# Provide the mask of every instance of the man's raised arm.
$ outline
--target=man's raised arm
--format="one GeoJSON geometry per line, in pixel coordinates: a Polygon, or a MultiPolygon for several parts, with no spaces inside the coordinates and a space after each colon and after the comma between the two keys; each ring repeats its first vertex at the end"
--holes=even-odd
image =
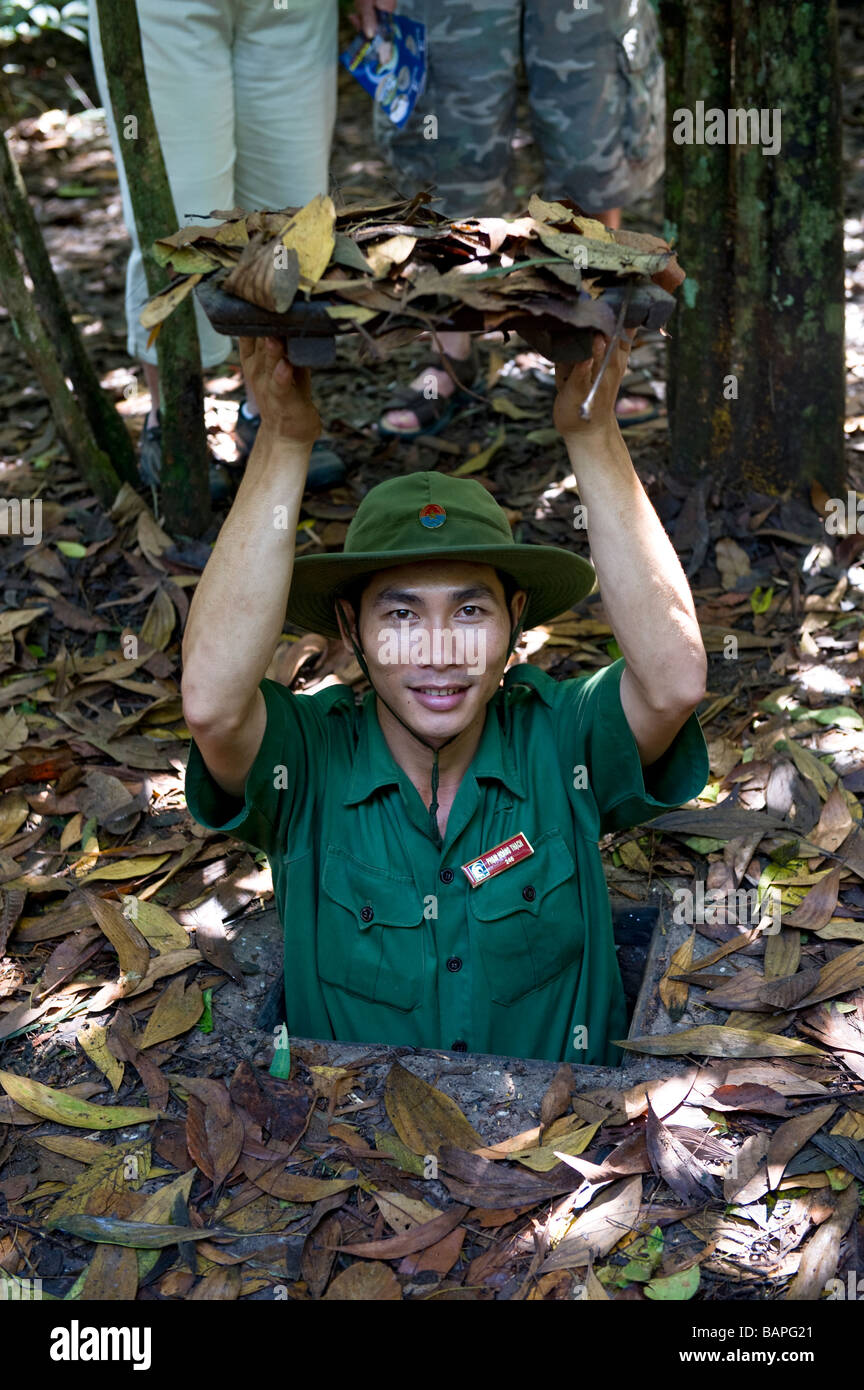
{"type": "Polygon", "coordinates": [[[588,537],[604,608],[626,663],[620,689],[622,706],[645,766],[659,758],[704,696],[707,662],[688,582],[673,547],[635,471],[615,417],[615,399],[627,363],[633,332],[617,341],[593,403],[590,422],[581,419],[579,408],[596,376],[608,339],[596,334],[593,360],[568,370],[560,365],[556,370],[559,387],[554,416],[557,429],[563,437],[586,513],[588,537]]]}
{"type": "Polygon", "coordinates": [[[322,426],[311,396],[308,369],[290,366],[277,339],[240,339],[242,365],[259,404],[261,424],[235,499],[197,588],[191,605],[183,642],[182,698],[185,719],[213,779],[229,794],[240,797],[260,746],[266,723],[264,699],[258,687],[272,658],[283,627],[294,562],[295,535],[312,446],[322,426]]]}

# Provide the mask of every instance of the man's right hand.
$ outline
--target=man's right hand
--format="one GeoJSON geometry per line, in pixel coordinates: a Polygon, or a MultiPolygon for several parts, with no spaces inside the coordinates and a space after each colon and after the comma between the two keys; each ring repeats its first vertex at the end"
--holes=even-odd
{"type": "Polygon", "coordinates": [[[310,372],[308,368],[294,366],[286,359],[283,341],[272,337],[239,338],[239,348],[244,375],[254,394],[261,416],[261,431],[272,438],[310,448],[321,433],[321,420],[311,394],[310,372]]]}

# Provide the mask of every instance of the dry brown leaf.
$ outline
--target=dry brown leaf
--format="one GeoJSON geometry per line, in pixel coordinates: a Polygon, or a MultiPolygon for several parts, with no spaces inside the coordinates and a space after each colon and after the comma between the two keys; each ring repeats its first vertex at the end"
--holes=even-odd
{"type": "Polygon", "coordinates": [[[0,753],[5,754],[16,751],[26,744],[28,737],[28,730],[26,721],[23,716],[13,709],[9,709],[0,714],[0,753]]]}
{"type": "Polygon", "coordinates": [[[16,790],[8,792],[0,798],[0,847],[12,840],[30,813],[29,803],[24,795],[16,790]]]}
{"type": "Polygon", "coordinates": [[[575,1127],[559,1137],[544,1136],[543,1145],[513,1154],[515,1160],[536,1172],[550,1172],[561,1160],[565,1161],[571,1156],[581,1154],[593,1140],[599,1128],[599,1121],[588,1125],[575,1127]]]}
{"type": "Polygon", "coordinates": [[[296,252],[298,258],[301,289],[316,284],[328,266],[335,242],[334,232],[335,208],[332,200],[327,194],[320,194],[297,211],[281,234],[282,243],[287,248],[296,252]]]}
{"type": "Polygon", "coordinates": [[[463,1206],[455,1206],[429,1220],[416,1225],[394,1237],[366,1242],[358,1242],[339,1246],[340,1253],[362,1256],[373,1259],[384,1258],[388,1259],[401,1258],[435,1245],[460,1224],[468,1209],[463,1206]]]}
{"type": "Polygon", "coordinates": [[[130,997],[146,992],[160,979],[177,973],[202,960],[201,953],[191,947],[184,950],[168,951],[152,959],[146,974],[139,985],[130,992],[130,997]]]}
{"type": "Polygon", "coordinates": [[[759,1113],[782,1115],[787,1114],[787,1101],[785,1096],[768,1086],[745,1082],[739,1085],[725,1084],[716,1088],[708,1098],[712,1109],[723,1110],[749,1110],[759,1113]]]}
{"type": "Polygon", "coordinates": [[[149,947],[145,939],[133,924],[125,917],[117,904],[101,898],[87,890],[82,890],[84,899],[101,930],[111,943],[117,953],[125,994],[139,985],[147,970],[150,960],[149,947]]]}
{"type": "Polygon", "coordinates": [[[674,1128],[664,1124],[650,1105],[646,1117],[646,1142],[648,1154],[654,1171],[685,1204],[701,1204],[708,1195],[716,1195],[717,1190],[716,1181],[680,1140],[674,1128]]]}
{"type": "Polygon", "coordinates": [[[149,509],[145,508],[137,515],[136,530],[137,539],[143,554],[150,564],[159,570],[166,570],[160,558],[163,551],[170,548],[173,544],[171,537],[158,525],[149,509]]]}
{"type": "Polygon", "coordinates": [[[729,537],[717,540],[715,550],[717,567],[720,574],[723,588],[728,591],[735,589],[739,578],[748,575],[751,569],[749,558],[741,546],[729,537]]]}
{"type": "Polygon", "coordinates": [[[836,1104],[830,1103],[815,1109],[807,1114],[796,1116],[783,1123],[771,1137],[767,1155],[767,1177],[769,1190],[775,1190],[787,1164],[812,1136],[827,1123],[837,1108],[836,1104]]]}
{"type": "Polygon", "coordinates": [[[284,313],[291,306],[299,284],[299,266],[296,253],[286,248],[278,238],[270,238],[260,232],[245,247],[239,260],[230,271],[223,284],[224,291],[268,310],[284,313]]]}
{"type": "Polygon", "coordinates": [[[414,1275],[426,1271],[433,1271],[443,1278],[453,1267],[459,1258],[467,1233],[464,1227],[457,1227],[439,1241],[423,1250],[404,1257],[398,1267],[398,1274],[414,1275]]]}
{"type": "Polygon", "coordinates": [[[673,1022],[678,1021],[686,1008],[689,992],[687,983],[670,978],[675,975],[689,971],[692,964],[696,933],[695,928],[692,933],[674,952],[659,985],[660,998],[673,1022]]]}
{"type": "Polygon", "coordinates": [[[437,1154],[443,1144],[469,1150],[483,1146],[483,1141],[452,1099],[405,1068],[395,1061],[386,1079],[384,1093],[386,1110],[393,1126],[403,1143],[417,1155],[437,1154]]]}
{"type": "Polygon", "coordinates": [[[570,1065],[562,1062],[542,1098],[540,1115],[541,1126],[545,1129],[569,1110],[571,1092],[573,1088],[573,1071],[570,1065]]]}
{"type": "Polygon", "coordinates": [[[175,919],[168,910],[155,903],[143,900],[132,895],[125,895],[120,900],[123,914],[133,923],[147,941],[160,955],[179,950],[183,951],[188,950],[190,945],[188,933],[175,919]]]}
{"type": "Polygon", "coordinates": [[[198,272],[173,283],[149,300],[138,317],[142,327],[151,330],[166,319],[202,279],[202,273],[198,272]]]}
{"type": "Polygon", "coordinates": [[[156,590],[140,631],[141,641],[160,651],[166,648],[172,635],[177,618],[177,614],[171,599],[164,588],[160,587],[156,590]]]}
{"type": "Polygon", "coordinates": [[[232,1171],[240,1156],[244,1136],[242,1122],[231,1102],[228,1090],[223,1082],[215,1079],[184,1076],[178,1079],[189,1095],[187,1107],[187,1145],[191,1157],[218,1188],[232,1171]]]}
{"type": "Polygon", "coordinates": [[[441,1215],[441,1210],[420,1199],[408,1197],[399,1192],[377,1191],[372,1195],[385,1220],[397,1234],[403,1234],[441,1215]]]}
{"type": "Polygon", "coordinates": [[[131,1247],[104,1243],[96,1245],[81,1292],[81,1299],[96,1301],[134,1301],[137,1295],[139,1274],[137,1251],[131,1247]]]}
{"type": "Polygon", "coordinates": [[[795,1007],[814,989],[819,979],[819,971],[815,967],[781,979],[768,981],[755,970],[741,970],[738,975],[709,991],[705,996],[704,1002],[714,1008],[771,1013],[774,1009],[787,1010],[795,1007]]]}
{"type": "Polygon", "coordinates": [[[820,1225],[804,1249],[797,1273],[786,1292],[786,1298],[791,1301],[815,1301],[820,1299],[827,1283],[835,1274],[842,1238],[855,1217],[858,1207],[858,1196],[856,1184],[853,1179],[842,1192],[835,1194],[835,1212],[829,1219],[820,1225]]]}
{"type": "Polygon", "coordinates": [[[768,1190],[766,1159],[771,1136],[763,1131],[746,1138],[741,1146],[734,1153],[734,1167],[723,1183],[723,1193],[727,1203],[734,1201],[740,1205],[756,1200],[768,1190]]]}
{"type": "Polygon", "coordinates": [[[296,1080],[279,1079],[255,1070],[247,1060],[237,1065],[229,1086],[232,1101],[243,1109],[261,1127],[266,1143],[270,1138],[291,1144],[297,1141],[306,1128],[315,1099],[315,1093],[305,1084],[296,1080]]]}
{"type": "Polygon", "coordinates": [[[337,1248],[342,1239],[342,1227],[339,1219],[334,1213],[325,1217],[307,1238],[303,1251],[301,1262],[301,1274],[313,1299],[320,1299],[328,1281],[337,1253],[337,1248]]]}
{"type": "Polygon", "coordinates": [[[788,739],[787,750],[801,776],[813,783],[817,790],[821,799],[826,801],[831,789],[838,782],[838,775],[826,762],[794,739],[788,739]]]}
{"type": "Polygon", "coordinates": [[[380,242],[363,247],[365,258],[376,277],[382,277],[388,274],[393,266],[399,266],[408,259],[417,243],[417,238],[409,235],[397,234],[380,242]]]}
{"type": "Polygon", "coordinates": [[[583,1266],[606,1254],[622,1239],[631,1233],[637,1226],[642,1194],[642,1178],[638,1175],[612,1184],[595,1198],[576,1220],[568,1234],[544,1260],[537,1272],[546,1273],[551,1270],[583,1266]]]}
{"type": "Polygon", "coordinates": [[[634,871],[648,875],[651,871],[651,864],[635,838],[621,843],[616,847],[624,866],[634,871]]]}
{"type": "Polygon", "coordinates": [[[183,975],[176,975],[169,983],[160,997],[147,1023],[140,1045],[141,1050],[185,1033],[197,1023],[204,1010],[204,1000],[200,987],[193,981],[185,989],[183,975]]]}
{"type": "Polygon", "coordinates": [[[149,856],[144,856],[106,863],[86,874],[80,882],[87,883],[95,881],[118,881],[146,877],[160,867],[169,857],[168,853],[149,856]]]}
{"type": "Polygon", "coordinates": [[[169,1093],[169,1083],[152,1058],[141,1052],[131,1016],[122,1008],[116,1011],[108,1030],[108,1043],[112,1052],[135,1068],[147,1092],[149,1102],[155,1109],[164,1110],[168,1103],[169,1093]]]}
{"type": "Polygon", "coordinates": [[[782,927],[780,931],[766,937],[765,944],[764,970],[766,981],[794,975],[799,966],[801,953],[801,940],[800,931],[782,927]]]}
{"type": "Polygon", "coordinates": [[[458,1201],[485,1208],[496,1208],[521,1206],[527,1203],[535,1205],[561,1193],[568,1192],[581,1185],[579,1177],[563,1162],[548,1174],[540,1174],[485,1159],[473,1153],[443,1145],[439,1153],[439,1167],[445,1171],[444,1181],[450,1192],[458,1201]]]}
{"type": "Polygon", "coordinates": [[[203,914],[196,924],[196,945],[205,959],[217,968],[223,971],[238,985],[243,986],[244,982],[242,972],[225,933],[225,929],[221,922],[202,920],[203,914]]]}
{"type": "Polygon", "coordinates": [[[310,1177],[296,1173],[280,1172],[269,1163],[243,1155],[243,1164],[246,1177],[263,1191],[282,1200],[293,1202],[315,1202],[346,1190],[356,1185],[357,1179],[329,1179],[310,1177]]]}
{"type": "Polygon", "coordinates": [[[396,1277],[389,1265],[380,1262],[364,1263],[356,1262],[336,1276],[323,1296],[323,1301],[368,1301],[401,1300],[402,1290],[396,1277]]]}
{"type": "Polygon", "coordinates": [[[818,824],[807,834],[808,842],[830,852],[837,850],[853,827],[853,819],[843,791],[842,785],[838,782],[832,789],[823,807],[818,824]]]}
{"type": "Polygon", "coordinates": [[[795,1038],[789,1038],[763,1032],[757,1029],[738,1029],[712,1025],[705,1025],[663,1036],[650,1036],[634,1039],[615,1040],[618,1046],[657,1055],[685,1055],[689,1053],[708,1056],[730,1057],[825,1056],[824,1052],[795,1038]]]}
{"type": "Polygon", "coordinates": [[[14,632],[28,625],[49,610],[46,606],[21,609],[8,609],[0,613],[0,640],[8,637],[14,632]]]}
{"type": "Polygon", "coordinates": [[[844,871],[843,865],[834,868],[813,887],[807,893],[801,902],[784,920],[784,926],[794,927],[808,930],[818,930],[827,925],[834,914],[838,902],[840,881],[844,871]]]}
{"type": "Polygon", "coordinates": [[[222,1301],[231,1301],[240,1297],[242,1278],[240,1270],[235,1264],[214,1270],[202,1277],[190,1294],[185,1295],[191,1301],[217,1300],[222,1301]]]}
{"type": "Polygon", "coordinates": [[[831,960],[821,970],[814,990],[800,1001],[800,1007],[807,1007],[832,997],[864,987],[864,945],[860,945],[843,952],[831,960]]]}
{"type": "Polygon", "coordinates": [[[91,769],[86,775],[83,786],[75,789],[79,808],[85,818],[94,818],[100,827],[105,827],[111,834],[124,835],[134,827],[140,817],[142,806],[140,797],[131,795],[125,784],[120,779],[91,769]]]}
{"type": "Polygon", "coordinates": [[[91,1020],[87,1020],[77,1029],[77,1041],[92,1062],[107,1078],[116,1094],[123,1079],[124,1065],[110,1052],[107,1042],[107,1029],[91,1020]]]}

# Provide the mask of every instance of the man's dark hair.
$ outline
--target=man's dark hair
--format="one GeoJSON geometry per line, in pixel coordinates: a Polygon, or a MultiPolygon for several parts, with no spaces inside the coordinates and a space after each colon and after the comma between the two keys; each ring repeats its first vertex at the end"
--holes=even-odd
{"type": "MultiPolygon", "coordinates": [[[[359,577],[343,587],[336,596],[338,600],[342,600],[351,605],[356,618],[359,622],[360,605],[363,594],[368,587],[374,574],[381,571],[375,571],[359,577]]],[[[505,603],[509,612],[511,601],[520,586],[514,577],[496,567],[496,573],[504,589],[505,603]]]]}

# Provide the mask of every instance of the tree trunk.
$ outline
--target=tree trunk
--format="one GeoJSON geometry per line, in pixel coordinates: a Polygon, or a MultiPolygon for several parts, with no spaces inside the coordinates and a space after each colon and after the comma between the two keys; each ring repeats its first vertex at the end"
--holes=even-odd
{"type": "Polygon", "coordinates": [[[33,286],[32,294],[38,314],[63,368],[64,375],[73,383],[76,399],[88,421],[97,445],[111,460],[120,479],[136,486],[138,478],[134,449],[124,422],[103,390],[71,316],[61,287],[55,274],[19,170],[0,130],[0,215],[16,238],[33,286]]]}
{"type": "MultiPolygon", "coordinates": [[[[178,224],[147,87],[136,6],[128,0],[96,0],[107,77],[149,290],[153,294],[167,283],[166,273],[156,265],[151,250],[154,240],[175,230],[178,224]]],[[[203,399],[199,343],[191,299],[185,300],[162,326],[156,341],[162,397],[162,461],[160,490],[167,527],[173,532],[199,536],[210,522],[209,459],[203,420],[203,399]]]]}
{"type": "Polygon", "coordinates": [[[105,507],[110,507],[122,485],[109,458],[96,444],[88,421],[66,384],[64,370],[57,357],[55,348],[39,318],[19,264],[11,231],[5,220],[0,216],[0,294],[12,320],[13,329],[45,391],[59,432],[67,445],[73,464],[105,507]]]}
{"type": "Polygon", "coordinates": [[[728,401],[723,400],[721,386],[729,367],[731,346],[730,301],[731,281],[730,214],[726,162],[716,147],[676,145],[672,139],[672,112],[679,108],[693,109],[697,100],[705,100],[706,107],[726,105],[730,82],[730,54],[727,5],[721,0],[660,0],[666,72],[667,116],[665,196],[667,224],[663,233],[673,241],[688,277],[679,291],[679,305],[670,323],[668,403],[674,467],[692,474],[707,466],[717,467],[731,438],[728,401]]]}
{"type": "Polygon", "coordinates": [[[673,468],[693,478],[706,471],[733,485],[776,494],[790,488],[801,491],[816,479],[834,496],[842,492],[844,388],[841,125],[836,33],[836,0],[817,0],[805,7],[764,0],[660,0],[667,69],[666,229],[688,274],[671,330],[669,403],[673,468]],[[765,122],[764,135],[736,144],[727,113],[753,111],[765,122]],[[723,143],[698,143],[700,121],[697,103],[702,103],[705,135],[711,133],[712,108],[722,113],[723,143]],[[694,113],[694,142],[675,143],[683,110],[694,113]],[[775,154],[762,154],[779,132],[780,146],[775,154]]]}

